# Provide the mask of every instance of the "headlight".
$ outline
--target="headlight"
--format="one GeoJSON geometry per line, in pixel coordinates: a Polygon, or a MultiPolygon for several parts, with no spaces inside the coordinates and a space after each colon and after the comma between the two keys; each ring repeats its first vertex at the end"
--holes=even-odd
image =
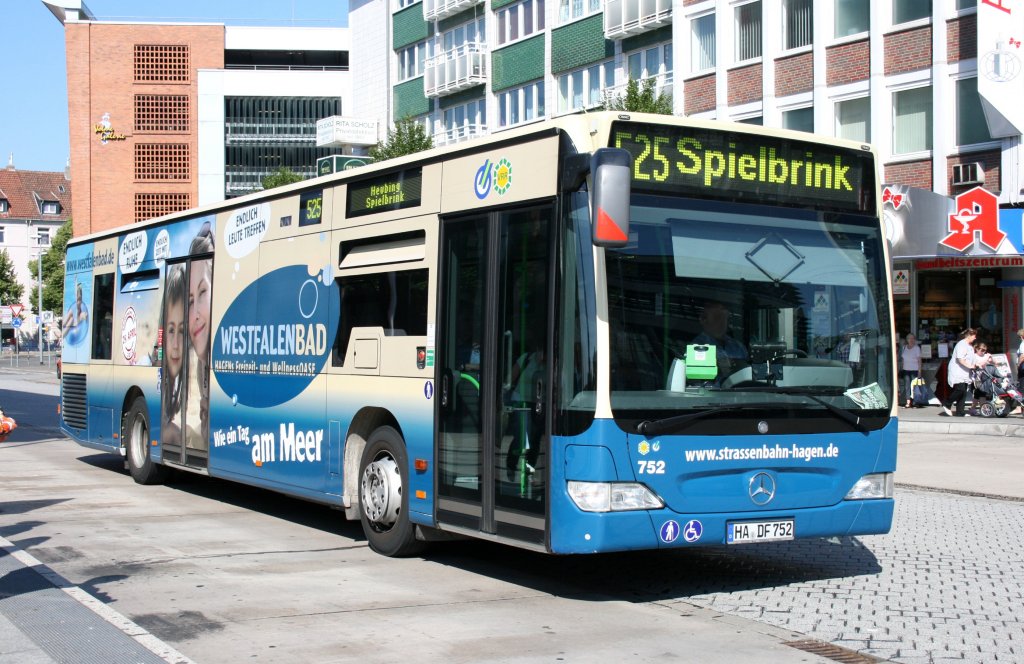
{"type": "Polygon", "coordinates": [[[859,500],[889,498],[893,498],[893,487],[894,481],[892,473],[876,473],[866,475],[860,478],[849,491],[844,498],[847,500],[859,500]]]}
{"type": "Polygon", "coordinates": [[[623,511],[657,509],[664,507],[664,502],[641,483],[620,483],[568,481],[568,492],[578,508],[584,511],[595,512],[623,511]]]}

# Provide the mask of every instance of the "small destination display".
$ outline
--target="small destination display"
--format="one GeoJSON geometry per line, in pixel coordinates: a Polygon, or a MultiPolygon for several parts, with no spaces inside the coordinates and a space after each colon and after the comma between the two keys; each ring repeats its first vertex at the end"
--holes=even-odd
{"type": "Polygon", "coordinates": [[[323,210],[323,190],[302,193],[300,197],[300,205],[299,226],[315,225],[321,223],[323,210]]]}
{"type": "Polygon", "coordinates": [[[347,193],[347,218],[417,206],[421,204],[422,182],[422,169],[418,168],[391,173],[371,179],[348,184],[347,193]]]}
{"type": "Polygon", "coordinates": [[[701,128],[618,122],[613,124],[610,146],[625,149],[633,156],[632,186],[635,192],[667,194],[838,211],[875,212],[873,161],[871,153],[808,142],[737,132],[713,130],[701,128]]]}

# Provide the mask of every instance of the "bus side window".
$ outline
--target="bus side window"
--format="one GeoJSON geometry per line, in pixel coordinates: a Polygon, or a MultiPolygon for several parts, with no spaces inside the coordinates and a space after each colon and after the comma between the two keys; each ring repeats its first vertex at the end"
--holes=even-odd
{"type": "Polygon", "coordinates": [[[114,291],[115,277],[113,273],[96,276],[94,280],[93,335],[93,345],[92,360],[110,360],[112,356],[112,346],[114,291]]]}
{"type": "Polygon", "coordinates": [[[352,330],[359,327],[383,327],[384,336],[426,336],[426,323],[428,300],[428,269],[416,269],[365,274],[338,278],[340,303],[339,310],[340,320],[332,354],[332,366],[343,366],[352,330]]]}

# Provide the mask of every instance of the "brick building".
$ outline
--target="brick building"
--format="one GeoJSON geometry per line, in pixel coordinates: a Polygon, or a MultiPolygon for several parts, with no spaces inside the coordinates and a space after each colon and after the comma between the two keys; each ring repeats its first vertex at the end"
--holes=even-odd
{"type": "MultiPolygon", "coordinates": [[[[23,293],[19,303],[0,302],[1,305],[23,304],[25,314],[37,314],[37,303],[30,301],[31,290],[35,283],[29,271],[29,263],[37,261],[41,253],[46,252],[61,225],[71,217],[72,203],[72,190],[69,173],[17,170],[12,154],[5,168],[0,169],[0,250],[6,251],[14,267],[18,281],[23,287],[23,293]]],[[[28,316],[22,334],[32,339],[36,329],[33,316],[28,316]]],[[[10,326],[6,325],[3,331],[4,339],[9,339],[13,333],[10,326]]]]}
{"type": "Polygon", "coordinates": [[[348,29],[338,28],[247,27],[189,23],[132,23],[97,20],[81,0],[43,0],[45,4],[65,26],[71,167],[76,182],[74,232],[77,236],[257,191],[262,177],[283,166],[307,176],[313,176],[317,158],[332,153],[329,148],[316,148],[316,120],[348,111],[351,95],[348,67],[348,29]]]}

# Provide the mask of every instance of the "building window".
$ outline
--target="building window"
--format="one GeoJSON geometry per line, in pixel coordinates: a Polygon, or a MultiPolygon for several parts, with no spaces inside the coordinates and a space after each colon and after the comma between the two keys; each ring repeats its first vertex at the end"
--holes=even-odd
{"type": "Polygon", "coordinates": [[[140,222],[161,216],[188,209],[190,205],[190,195],[186,193],[136,193],[135,198],[135,221],[140,222]]]}
{"type": "Polygon", "coordinates": [[[486,101],[482,99],[473,102],[444,109],[442,113],[441,125],[438,132],[440,140],[434,141],[440,144],[449,144],[471,137],[484,134],[486,130],[486,101]]]}
{"type": "Polygon", "coordinates": [[[544,85],[542,80],[522,87],[504,91],[498,94],[499,127],[508,127],[544,117],[544,85]]]}
{"type": "Polygon", "coordinates": [[[782,112],[782,121],[783,128],[796,131],[801,131],[810,133],[814,133],[814,111],[813,107],[807,107],[782,112]]]}
{"type": "Polygon", "coordinates": [[[735,8],[736,36],[736,61],[742,61],[749,60],[761,57],[762,53],[762,34],[761,1],[757,1],[740,5],[735,8]]]}
{"type": "Polygon", "coordinates": [[[465,45],[478,43],[482,44],[486,43],[485,20],[481,17],[477,20],[465,23],[444,32],[434,42],[432,55],[439,55],[453,51],[465,45]]]}
{"type": "Polygon", "coordinates": [[[992,140],[984,115],[977,87],[977,77],[956,80],[957,100],[956,144],[960,146],[987,142],[992,140]]]}
{"type": "Polygon", "coordinates": [[[134,146],[135,181],[188,181],[190,177],[190,144],[148,143],[139,143],[134,146]]]}
{"type": "Polygon", "coordinates": [[[558,95],[557,112],[561,113],[599,106],[604,103],[603,91],[614,86],[614,64],[611,60],[558,76],[558,95]]]}
{"type": "Polygon", "coordinates": [[[899,155],[930,150],[932,146],[932,90],[931,86],[893,92],[893,112],[894,116],[893,135],[893,153],[899,155]]]}
{"type": "Polygon", "coordinates": [[[836,135],[841,138],[866,143],[871,141],[871,119],[870,96],[836,102],[836,135]]]}
{"type": "Polygon", "coordinates": [[[783,7],[784,15],[785,49],[794,49],[810,45],[812,41],[812,0],[786,0],[783,7]]]}
{"type": "Polygon", "coordinates": [[[867,32],[869,29],[870,3],[863,0],[835,0],[835,38],[841,38],[867,32]]]}
{"type": "Polygon", "coordinates": [[[41,227],[37,229],[37,245],[42,247],[45,246],[49,246],[51,242],[50,232],[50,228],[45,228],[41,227]]]}
{"type": "Polygon", "coordinates": [[[559,22],[563,23],[584,17],[597,12],[601,11],[601,0],[559,0],[559,22]]]}
{"type": "Polygon", "coordinates": [[[5,241],[5,227],[0,226],[0,244],[3,244],[5,241]]]}
{"type": "Polygon", "coordinates": [[[412,5],[421,0],[396,0],[397,9],[401,9],[412,5]]]}
{"type": "Polygon", "coordinates": [[[134,95],[134,132],[181,133],[189,132],[189,114],[190,104],[188,95],[134,95]]]}
{"type": "Polygon", "coordinates": [[[8,199],[4,198],[0,198],[0,213],[4,213],[8,212],[9,208],[9,204],[8,199]]]}
{"type": "Polygon", "coordinates": [[[424,41],[404,48],[396,52],[398,60],[398,81],[405,81],[423,75],[426,56],[427,54],[427,43],[424,41]]]}
{"type": "Polygon", "coordinates": [[[736,122],[753,125],[759,126],[763,126],[763,116],[759,115],[744,118],[736,119],[736,122]]]}
{"type": "Polygon", "coordinates": [[[899,24],[929,17],[931,14],[931,0],[893,0],[893,24],[899,24]]]}
{"type": "Polygon", "coordinates": [[[60,206],[59,202],[55,201],[42,201],[41,208],[42,214],[55,215],[60,213],[60,206]]]}
{"type": "Polygon", "coordinates": [[[692,52],[691,57],[692,71],[697,72],[714,68],[716,64],[716,40],[715,13],[705,15],[695,18],[691,21],[692,41],[692,52]]]}
{"type": "Polygon", "coordinates": [[[626,71],[628,77],[637,80],[669,74],[672,72],[672,46],[671,42],[625,54],[626,71]]]}
{"type": "Polygon", "coordinates": [[[495,11],[496,29],[496,41],[499,46],[544,30],[545,9],[544,0],[523,0],[525,1],[495,11]]]}
{"type": "Polygon", "coordinates": [[[185,83],[190,82],[189,45],[135,45],[134,50],[134,82],[174,83],[178,82],[185,83]]]}
{"type": "Polygon", "coordinates": [[[977,7],[977,3],[976,0],[956,0],[956,9],[959,11],[969,9],[973,9],[977,7]]]}

